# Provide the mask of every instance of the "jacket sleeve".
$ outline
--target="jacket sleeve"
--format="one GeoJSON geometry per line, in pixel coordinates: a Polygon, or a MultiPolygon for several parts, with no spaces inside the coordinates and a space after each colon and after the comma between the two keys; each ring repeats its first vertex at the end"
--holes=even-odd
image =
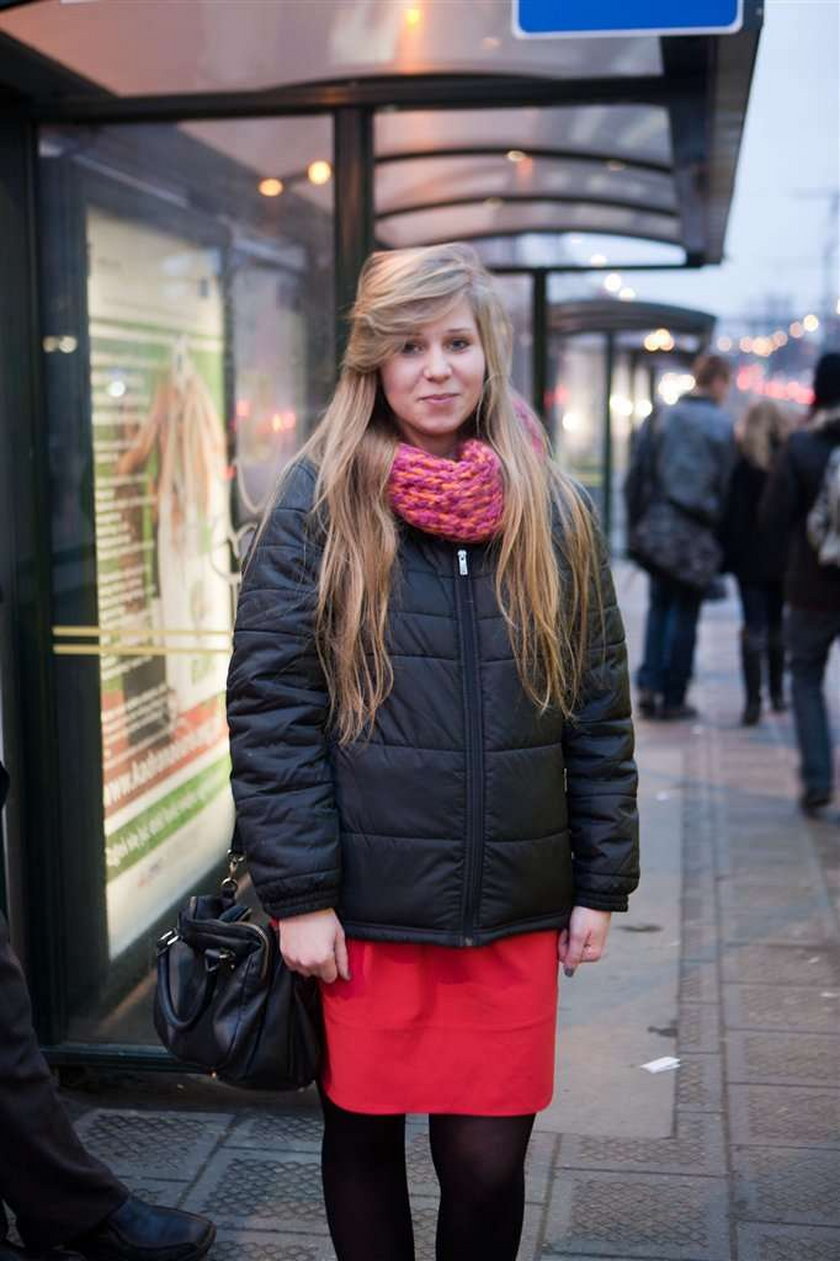
{"type": "Polygon", "coordinates": [[[326,729],[329,710],[328,691],[314,640],[314,620],[321,549],[310,518],[316,473],[303,463],[294,469],[254,546],[241,587],[227,687],[227,706],[238,831],[258,896],[269,916],[282,918],[337,906],[340,881],[339,827],[326,729]]]}
{"type": "Polygon", "coordinates": [[[575,885],[575,904],[605,911],[627,911],[628,896],[639,882],[638,821],[636,802],[637,779],[625,634],[603,541],[599,540],[599,564],[596,578],[603,614],[601,618],[597,598],[591,610],[588,661],[576,715],[566,726],[563,740],[567,785],[567,806],[575,885]]]}

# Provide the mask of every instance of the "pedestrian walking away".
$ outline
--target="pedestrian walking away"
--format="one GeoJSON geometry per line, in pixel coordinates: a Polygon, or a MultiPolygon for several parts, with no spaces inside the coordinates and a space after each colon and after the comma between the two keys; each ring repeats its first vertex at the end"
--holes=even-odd
{"type": "Polygon", "coordinates": [[[716,537],[735,460],[732,421],[723,408],[731,383],[731,365],[719,355],[704,355],[694,365],[695,387],[661,415],[651,415],[638,441],[626,488],[632,555],[650,572],[650,593],[644,643],[644,657],[637,674],[638,708],[644,716],[672,720],[694,717],[695,711],[685,700],[692,674],[698,622],[702,601],[721,564],[722,554],[716,537]],[[641,463],[649,469],[647,477],[640,477],[641,463]],[[636,488],[640,481],[646,483],[640,495],[636,488]]]}
{"type": "MultiPolygon", "coordinates": [[[[208,1219],[166,1207],[151,1205],[130,1194],[127,1188],[82,1146],[59,1099],[47,1064],[40,1051],[32,1024],[29,997],[23,973],[11,947],[6,919],[0,912],[0,1202],[0,1261],[66,1256],[96,1261],[193,1261],[206,1255],[216,1234],[208,1219]],[[13,1211],[25,1251],[8,1241],[4,1204],[13,1211]],[[51,1251],[60,1245],[68,1250],[60,1255],[51,1251]]],[[[0,762],[0,810],[5,799],[9,778],[0,762]]]]}
{"type": "Polygon", "coordinates": [[[490,276],[467,245],[375,253],[363,268],[338,388],[320,426],[284,476],[251,550],[241,590],[227,689],[237,822],[259,898],[278,926],[282,954],[290,968],[320,978],[327,1049],[320,1086],[325,1122],[322,1168],[328,1224],[339,1261],[412,1261],[414,1249],[405,1160],[405,1114],[428,1113],[432,1154],[441,1189],[437,1261],[515,1261],[524,1211],[524,1160],[536,1113],[550,1102],[554,1078],[558,962],[567,977],[602,956],[612,913],[623,911],[638,879],[635,765],[624,633],[602,541],[589,500],[550,460],[542,427],[513,394],[509,381],[511,330],[490,276]]]}
{"type": "Polygon", "coordinates": [[[778,547],[789,544],[784,588],[787,606],[785,630],[790,662],[794,719],[800,755],[801,808],[810,815],[832,801],[834,778],[832,739],[824,692],[824,677],[831,647],[840,638],[840,454],[840,353],[828,353],[819,360],[815,374],[813,403],[806,428],[792,434],[774,464],[759,511],[766,530],[775,532],[778,547]]]}
{"type": "Polygon", "coordinates": [[[771,706],[776,713],[784,711],[783,584],[785,548],[762,528],[758,519],[758,508],[766,486],[771,463],[793,428],[790,416],[771,400],[762,400],[750,406],[735,428],[739,454],[730,482],[721,530],[721,539],[724,549],[724,569],[734,575],[738,583],[743,621],[740,638],[740,651],[745,697],[742,725],[755,725],[760,720],[762,703],[762,682],[765,675],[771,706]]]}

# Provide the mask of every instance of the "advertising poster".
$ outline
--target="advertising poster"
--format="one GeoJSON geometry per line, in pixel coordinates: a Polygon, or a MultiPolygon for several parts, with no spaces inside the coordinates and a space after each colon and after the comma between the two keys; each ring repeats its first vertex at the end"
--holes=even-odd
{"type": "Polygon", "coordinates": [[[223,415],[223,311],[217,252],[134,222],[91,209],[88,218],[92,422],[94,443],[98,600],[101,665],[104,806],[109,948],[114,959],[225,854],[233,824],[224,693],[237,580],[231,570],[228,468],[223,415]]]}

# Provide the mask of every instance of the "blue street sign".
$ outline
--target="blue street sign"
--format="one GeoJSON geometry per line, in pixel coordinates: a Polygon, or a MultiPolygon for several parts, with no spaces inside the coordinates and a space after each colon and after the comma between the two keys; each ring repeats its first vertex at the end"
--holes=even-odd
{"type": "Polygon", "coordinates": [[[732,33],[740,29],[743,23],[743,0],[513,0],[513,33],[520,37],[605,36],[612,35],[732,33]]]}

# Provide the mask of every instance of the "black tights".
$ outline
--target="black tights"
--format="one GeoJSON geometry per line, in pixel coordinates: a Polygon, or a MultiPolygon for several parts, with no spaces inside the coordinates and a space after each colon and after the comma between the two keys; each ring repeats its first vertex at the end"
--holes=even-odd
{"type": "MultiPolygon", "coordinates": [[[[436,1261],[515,1261],[521,1235],[524,1207],[524,1161],[535,1116],[490,1117],[431,1115],[429,1122],[431,1152],[441,1189],[436,1244],[436,1261]]],[[[414,1245],[405,1158],[405,1116],[397,1115],[377,1116],[350,1112],[336,1106],[322,1094],[325,1123],[322,1168],[328,1222],[338,1261],[414,1261],[414,1245]]]]}

